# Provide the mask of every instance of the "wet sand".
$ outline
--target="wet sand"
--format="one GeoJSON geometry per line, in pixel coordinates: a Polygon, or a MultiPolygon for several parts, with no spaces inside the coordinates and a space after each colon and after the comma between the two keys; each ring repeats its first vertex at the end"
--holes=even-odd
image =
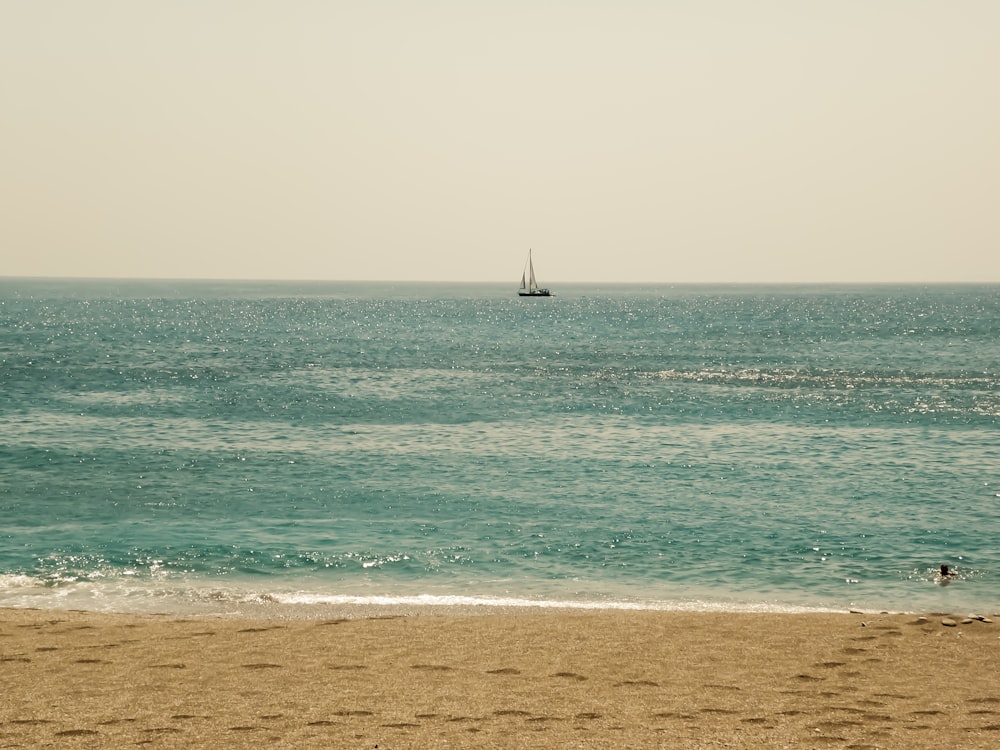
{"type": "Polygon", "coordinates": [[[518,611],[480,615],[358,616],[318,621],[112,615],[32,610],[0,610],[0,747],[199,747],[380,748],[668,748],[987,748],[1000,744],[1000,625],[955,615],[797,614],[518,611]]]}

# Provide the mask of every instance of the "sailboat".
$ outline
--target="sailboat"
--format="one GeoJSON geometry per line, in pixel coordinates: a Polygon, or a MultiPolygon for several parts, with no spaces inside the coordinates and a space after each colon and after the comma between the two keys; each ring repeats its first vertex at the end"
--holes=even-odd
{"type": "Polygon", "coordinates": [[[535,277],[531,255],[531,251],[529,248],[529,255],[524,272],[522,274],[521,284],[518,292],[519,296],[530,296],[534,297],[543,296],[547,297],[552,295],[548,288],[540,288],[537,283],[535,277]]]}

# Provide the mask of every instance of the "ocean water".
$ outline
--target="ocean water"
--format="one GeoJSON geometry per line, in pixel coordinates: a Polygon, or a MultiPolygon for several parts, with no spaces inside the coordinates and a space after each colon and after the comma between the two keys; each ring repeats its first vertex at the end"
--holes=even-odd
{"type": "Polygon", "coordinates": [[[1000,286],[645,286],[555,285],[552,299],[518,299],[513,285],[0,280],[0,606],[182,613],[257,613],[303,616],[354,603],[432,607],[441,604],[790,611],[849,608],[910,611],[1000,612],[1000,286]],[[942,562],[959,572],[947,586],[934,579],[942,562]]]}

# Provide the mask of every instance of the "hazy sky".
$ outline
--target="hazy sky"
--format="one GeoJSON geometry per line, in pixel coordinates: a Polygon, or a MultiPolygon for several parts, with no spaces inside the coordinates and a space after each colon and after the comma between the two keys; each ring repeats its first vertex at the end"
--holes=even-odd
{"type": "Polygon", "coordinates": [[[1000,281],[1000,3],[995,0],[580,0],[576,2],[504,0],[0,0],[0,276],[38,275],[196,278],[449,280],[518,282],[529,246],[542,284],[573,281],[943,281],[1000,281]]]}

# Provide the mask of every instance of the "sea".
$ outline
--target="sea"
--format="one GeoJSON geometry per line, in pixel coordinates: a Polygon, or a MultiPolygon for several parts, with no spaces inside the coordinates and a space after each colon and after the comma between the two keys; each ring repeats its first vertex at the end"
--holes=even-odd
{"type": "Polygon", "coordinates": [[[409,608],[422,612],[501,607],[749,612],[866,611],[997,613],[1000,598],[1000,286],[760,286],[555,284],[550,298],[519,298],[514,284],[71,280],[0,278],[0,606],[184,615],[325,616],[344,607],[409,608]],[[942,563],[956,575],[938,579],[942,563]]]}

